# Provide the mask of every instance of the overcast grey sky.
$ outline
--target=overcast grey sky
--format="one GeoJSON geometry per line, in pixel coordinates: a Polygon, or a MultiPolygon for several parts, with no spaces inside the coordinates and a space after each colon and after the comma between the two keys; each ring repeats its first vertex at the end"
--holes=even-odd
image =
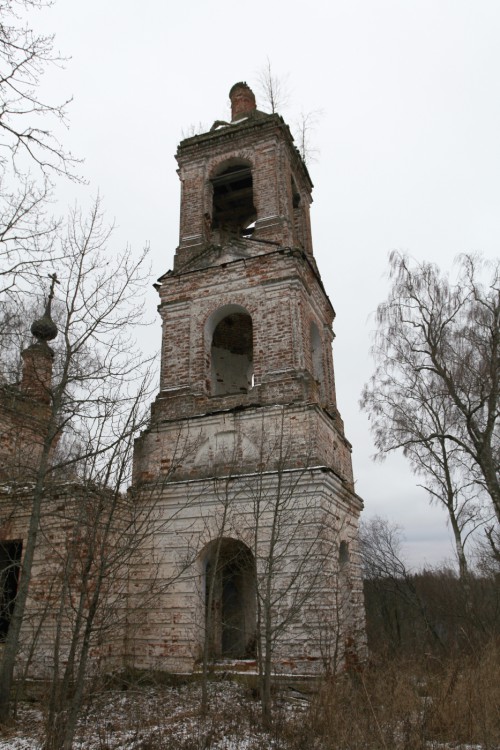
{"type": "MultiPolygon", "coordinates": [[[[251,3],[199,0],[177,3],[154,0],[58,0],[52,8],[33,15],[32,25],[56,33],[56,47],[70,59],[65,70],[49,73],[44,84],[57,100],[72,95],[69,132],[64,134],[64,143],[85,160],[83,171],[91,186],[84,189],[65,185],[60,196],[65,203],[100,192],[110,218],[117,220],[116,248],[128,242],[138,250],[148,241],[152,249],[153,281],[170,267],[178,238],[179,186],[173,154],[182,135],[191,126],[229,117],[228,92],[234,82],[245,79],[258,94],[257,75],[268,57],[277,76],[288,77],[291,104],[281,113],[292,126],[300,111],[322,110],[313,139],[319,158],[309,168],[315,186],[312,213],[314,248],[323,280],[337,313],[334,350],[339,405],[352,446],[357,490],[365,501],[366,515],[382,514],[405,527],[407,556],[415,566],[453,556],[443,512],[431,507],[401,457],[375,465],[367,418],[357,408],[361,389],[373,369],[369,353],[374,311],[387,292],[386,269],[389,250],[398,249],[448,268],[458,253],[475,250],[496,258],[500,241],[500,1],[492,0],[255,0],[251,3]]],[[[157,298],[152,286],[145,306],[154,314],[157,298]]],[[[159,345],[159,328],[150,331],[150,347],[159,345]]]]}

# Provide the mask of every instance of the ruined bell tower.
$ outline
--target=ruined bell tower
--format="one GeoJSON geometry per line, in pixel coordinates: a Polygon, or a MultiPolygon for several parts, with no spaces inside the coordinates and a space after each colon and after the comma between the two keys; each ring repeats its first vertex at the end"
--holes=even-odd
{"type": "Polygon", "coordinates": [[[258,111],[252,90],[244,83],[236,83],[230,91],[232,121],[216,121],[209,132],[182,140],[177,153],[181,190],[180,235],[172,269],[158,280],[162,334],[160,390],[152,407],[150,424],[135,445],[133,490],[145,515],[154,519],[154,529],[131,576],[131,601],[134,575],[153,576],[159,593],[138,620],[131,615],[129,657],[137,667],[191,671],[202,658],[252,660],[267,654],[274,668],[306,673],[332,667],[332,660],[364,644],[357,529],[362,503],[354,490],[350,447],[336,403],[332,348],[334,311],[323,286],[313,255],[310,221],[312,181],[282,117],[258,111]]]}

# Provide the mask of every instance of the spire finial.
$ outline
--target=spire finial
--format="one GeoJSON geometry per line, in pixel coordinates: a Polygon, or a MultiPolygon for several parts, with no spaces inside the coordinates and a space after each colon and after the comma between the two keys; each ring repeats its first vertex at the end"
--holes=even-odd
{"type": "Polygon", "coordinates": [[[54,274],[48,274],[48,276],[51,280],[51,284],[49,293],[48,298],[48,302],[50,303],[54,296],[54,288],[56,283],[59,284],[60,282],[58,281],[56,272],[52,273],[54,274]]]}

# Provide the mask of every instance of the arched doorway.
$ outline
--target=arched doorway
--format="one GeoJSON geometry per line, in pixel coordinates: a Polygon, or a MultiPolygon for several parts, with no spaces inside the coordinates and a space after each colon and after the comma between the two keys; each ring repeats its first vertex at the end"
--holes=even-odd
{"type": "Polygon", "coordinates": [[[236,539],[225,538],[209,543],[203,554],[204,563],[205,621],[205,645],[211,658],[252,658],[255,654],[255,562],[253,554],[246,545],[236,539]]]}

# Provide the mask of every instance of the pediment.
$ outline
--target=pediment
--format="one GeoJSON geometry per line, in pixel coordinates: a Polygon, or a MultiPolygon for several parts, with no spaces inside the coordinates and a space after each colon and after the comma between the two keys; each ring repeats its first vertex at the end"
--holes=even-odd
{"type": "Polygon", "coordinates": [[[235,238],[229,240],[222,245],[211,244],[206,246],[200,253],[181,269],[183,272],[188,271],[200,270],[206,268],[224,265],[233,261],[254,257],[261,254],[267,249],[259,243],[241,238],[235,238]]]}

